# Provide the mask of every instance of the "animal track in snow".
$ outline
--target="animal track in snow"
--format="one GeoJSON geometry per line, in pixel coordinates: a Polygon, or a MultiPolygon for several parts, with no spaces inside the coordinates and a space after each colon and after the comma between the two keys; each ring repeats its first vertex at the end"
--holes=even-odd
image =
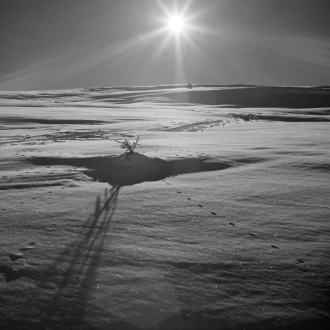
{"type": "MultiPolygon", "coordinates": [[[[209,212],[213,215],[217,215],[218,214],[212,211],[209,212]]],[[[204,207],[202,204],[198,204],[198,205],[200,208],[204,208],[204,207]]],[[[192,199],[188,197],[186,197],[187,200],[192,201],[192,199]]],[[[179,192],[179,191],[176,193],[181,193],[183,192],[179,192]]],[[[224,217],[226,216],[221,216],[220,214],[220,217],[224,217]]]]}
{"type": "MultiPolygon", "coordinates": [[[[270,246],[274,249],[280,249],[279,247],[273,244],[271,245],[270,246]]],[[[253,233],[249,232],[248,234],[252,237],[257,237],[257,235],[253,233]]],[[[305,261],[301,259],[297,259],[297,262],[301,263],[305,263],[305,261]]],[[[236,224],[232,222],[229,222],[230,225],[234,227],[236,227],[236,224]]],[[[186,199],[193,202],[192,198],[188,197],[186,197],[186,199]]],[[[200,204],[197,204],[199,207],[204,208],[204,205],[200,204]]],[[[217,213],[216,213],[212,211],[209,212],[213,215],[217,215],[217,213]]],[[[180,191],[177,191],[177,193],[181,194],[184,192],[180,191]]],[[[227,216],[219,215],[221,217],[225,217],[227,216]]]]}
{"type": "MultiPolygon", "coordinates": [[[[297,262],[302,264],[306,262],[302,259],[296,259],[297,262]]],[[[271,246],[270,244],[271,248],[276,249],[281,249],[276,245],[272,244],[271,246]]],[[[249,232],[248,234],[252,237],[257,237],[257,235],[253,233],[249,232]]],[[[236,227],[236,224],[232,222],[229,222],[230,225],[234,227],[236,227]]],[[[218,214],[212,211],[210,212],[212,215],[216,215],[218,214]]],[[[186,197],[187,200],[192,201],[193,201],[190,197],[186,197]]],[[[201,204],[198,204],[199,207],[205,207],[201,204]]],[[[179,193],[183,193],[180,191],[176,192],[179,193]]],[[[220,217],[226,217],[221,215],[220,215],[220,217]]]]}

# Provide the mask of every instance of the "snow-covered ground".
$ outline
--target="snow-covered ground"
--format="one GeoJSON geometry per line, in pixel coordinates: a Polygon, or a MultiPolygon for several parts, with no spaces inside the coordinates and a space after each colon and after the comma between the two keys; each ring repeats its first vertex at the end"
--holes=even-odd
{"type": "Polygon", "coordinates": [[[192,90],[184,86],[172,86],[100,88],[67,90],[0,93],[0,325],[1,329],[277,329],[328,329],[330,322],[330,162],[329,152],[330,90],[326,88],[244,86],[193,86],[192,90]],[[135,153],[127,156],[115,140],[134,142],[138,135],[141,139],[135,153]]]}

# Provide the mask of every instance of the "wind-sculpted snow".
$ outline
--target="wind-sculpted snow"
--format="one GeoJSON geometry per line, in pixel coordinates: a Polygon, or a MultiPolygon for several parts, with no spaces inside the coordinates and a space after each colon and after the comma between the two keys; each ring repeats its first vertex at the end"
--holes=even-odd
{"type": "Polygon", "coordinates": [[[277,114],[275,113],[271,115],[269,114],[258,114],[248,113],[246,114],[234,113],[229,115],[236,119],[241,119],[245,121],[260,120],[274,121],[295,122],[321,122],[319,121],[329,122],[330,120],[329,115],[327,119],[325,116],[297,114],[295,116],[294,114],[280,113],[277,114]]]}
{"type": "Polygon", "coordinates": [[[69,119],[55,119],[27,118],[17,118],[13,117],[7,118],[1,118],[0,116],[0,123],[3,122],[10,124],[29,123],[46,124],[51,125],[55,125],[55,124],[59,125],[72,124],[93,125],[101,124],[106,122],[94,120],[69,119]]]}

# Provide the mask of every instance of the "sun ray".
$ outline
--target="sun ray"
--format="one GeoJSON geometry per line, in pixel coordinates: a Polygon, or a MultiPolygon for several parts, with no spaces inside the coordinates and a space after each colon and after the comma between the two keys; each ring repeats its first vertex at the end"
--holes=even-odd
{"type": "Polygon", "coordinates": [[[163,53],[167,46],[171,38],[171,35],[169,34],[167,34],[164,39],[161,43],[156,49],[151,59],[152,63],[154,63],[159,59],[161,54],[163,53]]]}
{"type": "Polygon", "coordinates": [[[175,40],[175,46],[176,44],[175,51],[175,58],[176,72],[176,76],[175,81],[176,79],[176,83],[184,83],[186,82],[183,59],[183,55],[181,41],[182,41],[181,38],[177,37],[175,40]]]}

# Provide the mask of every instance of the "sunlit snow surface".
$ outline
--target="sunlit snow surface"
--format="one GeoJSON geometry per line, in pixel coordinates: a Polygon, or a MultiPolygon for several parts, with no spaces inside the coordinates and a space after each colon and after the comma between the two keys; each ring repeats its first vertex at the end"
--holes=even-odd
{"type": "Polygon", "coordinates": [[[326,329],[330,321],[330,182],[329,131],[330,109],[330,88],[243,86],[177,86],[98,88],[67,90],[0,93],[0,302],[0,329],[326,329]],[[140,135],[140,144],[133,155],[124,154],[116,140],[133,142],[140,135]]]}

